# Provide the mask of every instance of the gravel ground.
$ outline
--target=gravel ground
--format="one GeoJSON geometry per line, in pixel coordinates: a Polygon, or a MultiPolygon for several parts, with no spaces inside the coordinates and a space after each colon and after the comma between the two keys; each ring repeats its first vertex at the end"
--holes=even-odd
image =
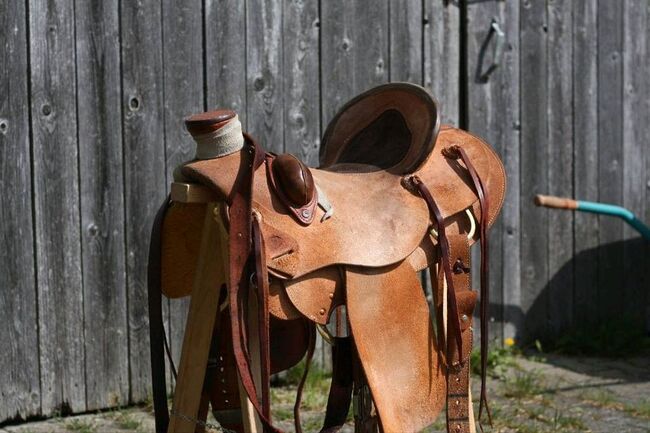
{"type": "MultiPolygon", "coordinates": [[[[650,433],[650,356],[619,360],[545,355],[544,360],[519,357],[513,358],[495,370],[496,376],[489,379],[489,394],[494,423],[492,428],[485,426],[485,432],[583,432],[650,433]]],[[[135,407],[103,412],[0,427],[0,433],[65,433],[153,432],[153,418],[149,407],[135,407]]],[[[325,405],[327,382],[317,380],[306,393],[303,415],[304,431],[317,431],[322,419],[321,409],[325,405]]],[[[294,395],[294,387],[273,388],[275,420],[286,431],[294,431],[290,420],[294,395]]],[[[429,432],[444,432],[444,413],[440,420],[425,431],[429,432]]],[[[474,380],[473,396],[478,396],[478,381],[474,380]]],[[[353,427],[349,425],[342,431],[353,432],[353,427]]]]}

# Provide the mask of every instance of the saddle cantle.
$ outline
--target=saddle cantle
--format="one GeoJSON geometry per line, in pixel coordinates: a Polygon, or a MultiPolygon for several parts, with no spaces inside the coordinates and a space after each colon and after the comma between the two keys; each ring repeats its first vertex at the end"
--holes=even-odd
{"type": "MultiPolygon", "coordinates": [[[[268,313],[276,324],[285,322],[284,336],[296,333],[294,356],[280,367],[287,368],[310,346],[304,327],[327,324],[336,306],[346,306],[350,337],[335,337],[333,395],[339,397],[328,408],[324,430],[333,431],[345,420],[349,398],[339,398],[355,390],[369,389],[383,431],[416,431],[433,422],[447,400],[447,418],[449,431],[473,431],[473,414],[469,392],[469,356],[472,346],[472,317],[477,296],[470,288],[470,245],[480,240],[482,256],[481,295],[483,317],[487,302],[487,230],[499,213],[505,194],[505,174],[498,156],[485,142],[465,131],[440,124],[435,100],[422,88],[411,84],[395,83],[376,87],[354,98],[339,111],[325,131],[320,152],[321,168],[309,168],[293,155],[268,155],[247,135],[240,150],[215,128],[233,118],[219,111],[210,128],[210,113],[189,117],[187,124],[198,145],[217,146],[220,139],[227,144],[219,156],[191,161],[179,169],[183,179],[209,186],[215,200],[225,201],[230,209],[230,251],[252,259],[230,264],[229,298],[234,342],[240,341],[242,331],[237,299],[242,291],[256,290],[268,297],[268,313]],[[416,271],[431,269],[437,322],[434,326],[416,271]],[[349,367],[356,361],[362,368],[352,381],[349,367]],[[377,325],[385,326],[385,332],[378,332],[377,325]]],[[[170,209],[162,226],[162,290],[171,297],[185,295],[198,257],[198,238],[185,227],[201,227],[201,222],[183,223],[184,218],[203,215],[190,205],[170,209]],[[183,237],[183,249],[175,248],[183,237]]],[[[233,365],[267,430],[274,431],[265,401],[258,401],[248,366],[247,354],[235,345],[233,365]]],[[[482,316],[482,355],[485,360],[487,329],[482,316]]],[[[278,371],[277,352],[269,370],[278,371]]]]}

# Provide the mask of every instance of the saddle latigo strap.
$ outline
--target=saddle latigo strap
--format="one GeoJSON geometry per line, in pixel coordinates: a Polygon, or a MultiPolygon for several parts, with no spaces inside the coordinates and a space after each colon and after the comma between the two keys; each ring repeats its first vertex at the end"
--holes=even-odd
{"type": "MultiPolygon", "coordinates": [[[[459,433],[473,433],[475,429],[471,407],[470,384],[470,357],[473,339],[472,316],[478,294],[470,289],[471,279],[470,246],[466,235],[461,234],[447,236],[449,248],[447,257],[440,258],[454,264],[451,278],[452,284],[448,284],[447,287],[453,285],[460,315],[461,335],[463,354],[462,359],[453,340],[447,338],[447,424],[448,432],[459,433]]],[[[438,298],[442,297],[444,289],[443,273],[438,277],[438,298]]]]}
{"type": "Polygon", "coordinates": [[[481,418],[484,407],[488,416],[489,423],[491,424],[491,415],[488,407],[486,382],[487,374],[488,327],[489,287],[489,248],[488,227],[490,207],[490,202],[487,188],[482,180],[464,149],[457,144],[448,148],[443,151],[444,155],[449,158],[458,159],[462,160],[472,179],[473,185],[479,200],[481,210],[480,231],[480,253],[481,259],[480,272],[481,308],[480,312],[481,330],[481,389],[479,411],[479,421],[481,418]]]}
{"type": "MultiPolygon", "coordinates": [[[[264,152],[247,136],[246,147],[242,153],[242,169],[239,171],[230,201],[229,214],[229,268],[228,277],[229,303],[233,349],[241,383],[260,419],[268,430],[279,433],[280,431],[272,427],[267,406],[268,398],[261,405],[257,397],[257,391],[252,375],[248,359],[243,318],[244,312],[243,303],[249,287],[248,264],[251,255],[252,235],[252,189],[255,170],[264,162],[264,152]]],[[[262,383],[263,389],[268,387],[268,383],[262,383]]],[[[263,370],[266,366],[266,359],[264,359],[263,370]]],[[[268,396],[267,392],[263,391],[263,396],[268,396]]]]}

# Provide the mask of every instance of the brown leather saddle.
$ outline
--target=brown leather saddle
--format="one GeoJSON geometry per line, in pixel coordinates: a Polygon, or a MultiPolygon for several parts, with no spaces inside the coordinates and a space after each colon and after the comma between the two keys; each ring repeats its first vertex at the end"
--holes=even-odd
{"type": "MultiPolygon", "coordinates": [[[[397,82],[373,88],[348,102],[331,121],[322,140],[319,169],[309,168],[292,155],[268,155],[247,135],[242,149],[217,158],[191,161],[180,169],[184,178],[207,186],[228,205],[230,263],[227,293],[229,308],[221,314],[232,331],[231,339],[221,339],[216,350],[227,358],[233,381],[239,376],[267,431],[276,431],[269,416],[269,375],[295,365],[304,355],[312,355],[316,325],[333,345],[333,377],[323,431],[336,431],[345,421],[352,398],[373,402],[367,410],[358,409],[354,419],[365,426],[357,431],[418,431],[432,423],[446,402],[448,431],[468,432],[474,429],[469,382],[469,356],[472,349],[472,317],[478,293],[470,289],[470,245],[481,240],[481,344],[483,375],[481,409],[486,401],[484,383],[487,342],[487,231],[500,211],[505,193],[505,174],[501,162],[490,146],[470,133],[448,126],[440,126],[437,104],[422,87],[397,82]],[[262,390],[253,383],[245,342],[247,333],[260,332],[268,360],[262,371],[262,390]],[[269,318],[257,329],[246,329],[241,300],[250,292],[263,299],[263,313],[269,318]],[[434,321],[416,271],[430,268],[434,290],[434,321]],[[337,317],[344,306],[348,336],[332,335],[322,327],[337,317]]],[[[168,211],[162,224],[162,269],[160,290],[171,298],[186,295],[197,262],[201,208],[178,206],[168,211]]],[[[227,111],[188,117],[186,124],[195,138],[213,124],[228,121],[227,111]]],[[[215,416],[237,407],[239,399],[211,398],[215,416]]],[[[230,419],[223,423],[235,431],[241,427],[230,419]]],[[[236,382],[227,391],[237,393],[236,382]]]]}

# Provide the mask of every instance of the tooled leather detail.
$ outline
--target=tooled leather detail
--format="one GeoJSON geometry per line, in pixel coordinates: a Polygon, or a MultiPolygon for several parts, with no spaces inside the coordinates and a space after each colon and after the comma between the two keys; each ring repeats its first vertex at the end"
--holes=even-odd
{"type": "Polygon", "coordinates": [[[301,223],[307,225],[311,224],[314,219],[317,202],[317,193],[312,175],[308,167],[294,156],[289,154],[278,155],[267,155],[266,159],[267,167],[267,179],[272,189],[280,200],[289,210],[294,217],[301,223]]]}

